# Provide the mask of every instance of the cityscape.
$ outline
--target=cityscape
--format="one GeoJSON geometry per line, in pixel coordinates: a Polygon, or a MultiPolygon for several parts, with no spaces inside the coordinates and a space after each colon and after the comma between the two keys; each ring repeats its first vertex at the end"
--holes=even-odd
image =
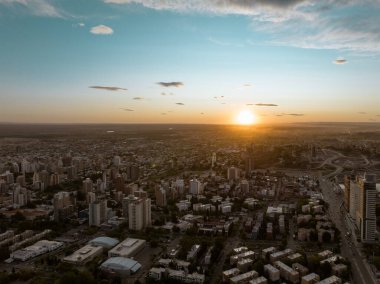
{"type": "Polygon", "coordinates": [[[0,0],[0,284],[192,284],[380,284],[380,58],[380,2],[376,0],[320,0],[75,0],[0,0]]]}

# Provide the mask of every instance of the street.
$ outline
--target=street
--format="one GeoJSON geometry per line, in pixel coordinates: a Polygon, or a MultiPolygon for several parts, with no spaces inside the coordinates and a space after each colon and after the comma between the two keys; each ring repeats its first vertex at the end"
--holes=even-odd
{"type": "Polygon", "coordinates": [[[344,220],[345,216],[343,215],[347,213],[341,213],[340,208],[342,201],[339,194],[338,196],[335,192],[334,193],[332,184],[326,179],[322,178],[320,181],[320,186],[325,200],[329,205],[329,210],[328,212],[332,221],[335,223],[336,227],[340,230],[341,234],[341,254],[345,257],[351,262],[352,266],[352,272],[354,283],[359,284],[371,284],[378,283],[374,276],[367,263],[364,256],[362,256],[360,250],[355,243],[350,240],[356,236],[349,235],[351,236],[346,237],[346,232],[351,232],[351,229],[347,228],[346,222],[344,220]]]}

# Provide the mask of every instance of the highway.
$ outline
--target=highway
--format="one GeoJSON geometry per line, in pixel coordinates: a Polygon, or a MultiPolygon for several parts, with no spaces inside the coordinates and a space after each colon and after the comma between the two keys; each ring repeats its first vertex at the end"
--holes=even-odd
{"type": "Polygon", "coordinates": [[[362,255],[360,249],[357,245],[355,240],[351,239],[356,237],[354,236],[346,237],[346,232],[351,232],[351,229],[347,227],[345,220],[345,216],[346,212],[342,212],[340,209],[341,207],[342,199],[340,195],[336,194],[333,190],[333,186],[330,181],[324,178],[320,178],[320,185],[325,201],[329,204],[329,208],[328,213],[331,219],[335,224],[341,233],[341,254],[345,257],[351,262],[352,272],[354,283],[359,284],[373,284],[378,283],[373,274],[368,264],[365,259],[365,256],[362,255]]]}

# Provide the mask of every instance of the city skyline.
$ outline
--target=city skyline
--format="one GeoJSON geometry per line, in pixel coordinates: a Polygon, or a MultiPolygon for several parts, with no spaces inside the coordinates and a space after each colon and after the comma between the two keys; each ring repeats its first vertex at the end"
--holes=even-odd
{"type": "Polygon", "coordinates": [[[378,13],[380,9],[379,1],[270,1],[182,1],[116,0],[93,1],[0,0],[0,81],[1,89],[0,122],[31,123],[189,123],[216,124],[245,123],[239,119],[239,114],[251,112],[258,123],[314,122],[328,121],[345,122],[380,122],[380,111],[376,108],[380,103],[378,78],[380,74],[379,60],[380,42],[378,13]]]}

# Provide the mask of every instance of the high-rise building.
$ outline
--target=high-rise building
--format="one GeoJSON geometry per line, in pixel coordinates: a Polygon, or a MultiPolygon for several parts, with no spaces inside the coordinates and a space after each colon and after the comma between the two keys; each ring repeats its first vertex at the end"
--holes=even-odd
{"type": "Polygon", "coordinates": [[[356,179],[351,179],[350,182],[349,189],[350,187],[350,192],[349,209],[349,213],[351,217],[355,220],[357,219],[357,213],[359,206],[359,202],[360,190],[359,186],[355,180],[356,179]]]}
{"type": "MultiPolygon", "coordinates": [[[[350,204],[350,189],[351,181],[352,177],[350,176],[345,176],[344,181],[344,205],[345,209],[349,212],[350,204]]],[[[353,178],[355,178],[354,176],[353,178]]]]}
{"type": "Polygon", "coordinates": [[[82,189],[84,193],[85,193],[89,192],[93,190],[93,183],[91,179],[90,178],[86,178],[83,182],[82,185],[82,189]]]}
{"type": "Polygon", "coordinates": [[[120,166],[121,162],[121,160],[120,156],[114,156],[113,160],[111,161],[113,161],[113,165],[117,167],[120,166]]]}
{"type": "Polygon", "coordinates": [[[191,179],[190,182],[189,193],[194,195],[198,195],[203,194],[203,186],[201,182],[196,179],[191,179]]]}
{"type": "Polygon", "coordinates": [[[128,165],[126,168],[127,180],[131,181],[135,181],[139,178],[140,172],[140,170],[138,166],[134,165],[128,165]]]}
{"type": "Polygon", "coordinates": [[[151,199],[149,198],[142,198],[134,196],[129,196],[128,199],[128,211],[129,229],[134,230],[141,230],[151,225],[151,199]]]}
{"type": "Polygon", "coordinates": [[[52,175],[51,173],[50,180],[50,185],[58,185],[60,182],[60,177],[58,173],[53,173],[52,175]]]}
{"type": "Polygon", "coordinates": [[[163,207],[167,206],[167,198],[166,191],[165,189],[161,187],[159,187],[155,188],[156,205],[159,206],[163,207]]]}
{"type": "Polygon", "coordinates": [[[124,192],[125,183],[124,178],[121,174],[117,174],[116,178],[114,180],[115,187],[116,191],[120,191],[124,192]]]}
{"type": "Polygon", "coordinates": [[[106,221],[107,213],[107,202],[108,201],[105,200],[101,201],[96,201],[92,203],[89,204],[89,226],[100,226],[102,223],[106,221]]]}
{"type": "Polygon", "coordinates": [[[55,194],[53,198],[54,217],[54,221],[58,222],[64,220],[72,215],[74,211],[74,206],[69,192],[62,191],[55,194]]]}
{"type": "Polygon", "coordinates": [[[96,200],[96,193],[92,192],[87,192],[86,197],[87,204],[90,204],[95,202],[96,200]]]}
{"type": "Polygon", "coordinates": [[[185,185],[184,184],[184,180],[182,179],[178,179],[175,181],[175,185],[174,186],[177,191],[179,195],[183,195],[184,193],[184,189],[185,185]]]}
{"type": "Polygon", "coordinates": [[[357,223],[361,233],[361,238],[362,242],[371,242],[375,240],[376,224],[376,175],[372,174],[366,174],[364,178],[359,180],[360,190],[359,207],[359,211],[357,223]]]}
{"type": "Polygon", "coordinates": [[[253,143],[247,147],[245,155],[245,174],[248,175],[253,171],[254,167],[254,147],[253,143]]]}
{"type": "Polygon", "coordinates": [[[26,189],[27,188],[22,187],[18,184],[16,182],[13,187],[12,197],[13,201],[13,206],[16,207],[21,207],[27,205],[28,202],[30,202],[31,196],[31,191],[26,189]]]}
{"type": "Polygon", "coordinates": [[[235,180],[239,179],[239,169],[235,167],[231,167],[229,168],[228,168],[227,172],[227,176],[228,180],[235,180]]]}
{"type": "Polygon", "coordinates": [[[212,155],[211,162],[211,166],[214,167],[216,162],[216,154],[215,151],[212,155]]]}

